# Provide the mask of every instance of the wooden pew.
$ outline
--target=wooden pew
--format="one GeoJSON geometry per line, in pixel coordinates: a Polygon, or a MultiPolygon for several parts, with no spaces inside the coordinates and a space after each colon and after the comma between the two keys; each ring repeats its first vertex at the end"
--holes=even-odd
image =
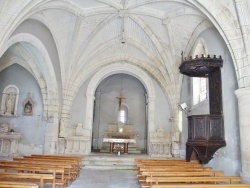
{"type": "Polygon", "coordinates": [[[213,183],[226,182],[230,184],[232,184],[236,182],[240,182],[241,180],[241,178],[236,176],[219,176],[221,177],[215,176],[217,177],[148,177],[146,178],[146,182],[151,184],[168,183],[191,183],[189,182],[196,183],[213,183]]]}
{"type": "Polygon", "coordinates": [[[182,159],[172,159],[158,158],[135,158],[134,161],[136,163],[140,162],[155,161],[170,161],[177,162],[175,161],[180,162],[186,162],[186,160],[182,159]]]}
{"type": "Polygon", "coordinates": [[[140,175],[137,175],[138,179],[138,180],[140,184],[146,182],[146,178],[149,177],[210,177],[208,176],[213,177],[223,175],[224,172],[222,171],[205,171],[201,172],[144,172],[140,175]]]}
{"type": "MultiPolygon", "coordinates": [[[[42,167],[48,168],[50,167],[55,168],[64,169],[63,176],[62,180],[66,179],[68,185],[75,180],[75,179],[77,175],[75,171],[74,170],[70,170],[72,169],[72,165],[71,164],[61,163],[49,161],[26,160],[27,159],[18,158],[17,160],[11,161],[0,161],[0,164],[13,165],[23,166],[24,165],[31,165],[37,167],[39,167],[44,168],[42,167]]],[[[62,176],[62,175],[63,174],[59,175],[62,176]]]]}
{"type": "Polygon", "coordinates": [[[42,160],[38,159],[22,158],[13,158],[14,162],[15,161],[26,163],[24,162],[36,165],[41,164],[41,165],[51,167],[49,166],[55,167],[64,168],[64,172],[65,178],[69,179],[69,185],[72,182],[79,176],[80,170],[79,168],[74,165],[76,164],[75,162],[65,161],[56,161],[49,159],[42,160]]]}
{"type": "Polygon", "coordinates": [[[167,164],[171,165],[178,164],[176,165],[181,164],[179,165],[184,164],[198,164],[196,163],[192,163],[184,161],[174,160],[148,160],[144,161],[138,161],[134,163],[138,166],[147,165],[156,165],[167,164]]]}
{"type": "Polygon", "coordinates": [[[145,174],[155,173],[162,174],[167,173],[169,174],[190,172],[196,173],[201,172],[212,172],[212,168],[208,167],[194,168],[189,168],[181,167],[183,168],[177,167],[173,167],[169,168],[153,168],[145,169],[141,168],[137,176],[138,178],[139,183],[144,182],[145,182],[147,175],[145,174]]]}
{"type": "Polygon", "coordinates": [[[69,175],[67,171],[68,168],[71,168],[71,165],[63,164],[64,163],[60,164],[56,163],[57,164],[46,163],[40,162],[34,161],[36,162],[30,161],[24,161],[20,160],[22,161],[0,161],[0,165],[15,166],[21,166],[19,167],[26,166],[34,167],[38,168],[39,167],[43,169],[44,168],[49,169],[47,168],[59,169],[63,169],[63,172],[59,173],[57,170],[57,173],[55,175],[56,179],[61,179],[61,180],[66,182],[66,185],[69,185],[73,180],[72,176],[69,175]]]}
{"type": "Polygon", "coordinates": [[[44,186],[44,182],[45,184],[47,180],[51,180],[53,188],[55,187],[55,182],[53,174],[42,174],[24,173],[12,173],[0,172],[0,181],[6,181],[6,180],[14,182],[18,182],[23,181],[25,183],[40,183],[40,187],[43,188],[44,186]]]}
{"type": "Polygon", "coordinates": [[[152,185],[151,188],[250,188],[250,184],[161,184],[159,185],[152,185]]]}
{"type": "Polygon", "coordinates": [[[207,176],[211,176],[213,177],[223,175],[224,172],[222,171],[205,171],[201,172],[143,172],[142,174],[138,175],[137,175],[139,182],[143,182],[146,181],[146,177],[196,177],[203,176],[201,177],[207,176]]]}
{"type": "Polygon", "coordinates": [[[0,164],[0,169],[4,171],[5,172],[13,172],[13,171],[17,173],[19,172],[26,173],[35,173],[44,174],[42,173],[52,174],[53,176],[53,180],[51,181],[47,181],[46,183],[54,184],[55,186],[57,185],[62,187],[66,187],[66,181],[64,178],[64,170],[63,168],[55,167],[45,167],[34,166],[30,164],[28,165],[10,165],[0,164]],[[57,179],[56,177],[56,174],[61,174],[61,179],[57,179]]]}
{"type": "Polygon", "coordinates": [[[153,164],[153,163],[151,164],[139,164],[138,163],[137,168],[152,167],[165,167],[172,166],[170,167],[174,166],[187,167],[202,167],[202,166],[201,164],[185,163],[177,163],[179,164],[171,163],[159,163],[153,164]]]}
{"type": "Polygon", "coordinates": [[[16,182],[11,181],[0,181],[0,188],[38,188],[38,185],[33,183],[16,182]]]}
{"type": "Polygon", "coordinates": [[[69,156],[55,155],[45,155],[33,154],[30,156],[34,157],[38,157],[49,158],[54,159],[54,158],[69,159],[75,159],[79,161],[79,162],[83,160],[84,157],[82,156],[69,156]]]}
{"type": "Polygon", "coordinates": [[[243,188],[250,187],[250,185],[242,184],[232,184],[233,183],[238,182],[242,179],[239,177],[218,177],[218,175],[222,175],[224,171],[212,171],[211,172],[212,168],[203,168],[197,164],[193,163],[188,163],[184,160],[180,160],[148,159],[136,159],[135,162],[138,168],[138,179],[143,178],[138,181],[145,181],[149,183],[142,183],[140,187],[164,188],[187,188],[185,187],[193,188],[220,187],[226,188],[233,187],[241,187],[243,188]],[[216,184],[218,182],[226,182],[230,184],[216,184]],[[168,183],[160,183],[165,181],[168,183]],[[204,183],[211,183],[209,184],[204,184],[204,183]],[[152,183],[157,183],[153,185],[152,183]],[[201,182],[202,184],[197,184],[201,182]],[[214,184],[211,184],[212,181],[214,184]]]}
{"type": "Polygon", "coordinates": [[[204,171],[200,172],[143,172],[142,175],[152,177],[170,177],[177,176],[175,177],[191,176],[218,176],[223,175],[224,172],[222,171],[204,171]]]}
{"type": "Polygon", "coordinates": [[[78,177],[80,172],[80,164],[79,164],[81,160],[78,159],[80,158],[62,158],[58,157],[50,158],[50,157],[48,158],[43,156],[39,157],[41,156],[23,156],[23,158],[13,158],[13,160],[19,160],[24,159],[22,160],[37,161],[45,162],[62,163],[71,164],[72,166],[71,170],[70,168],[71,174],[72,172],[74,176],[75,175],[74,179],[78,177]]]}
{"type": "Polygon", "coordinates": [[[197,167],[193,168],[181,167],[161,167],[163,168],[159,167],[147,167],[145,168],[141,168],[139,169],[139,173],[146,172],[167,172],[182,171],[189,172],[187,171],[192,172],[210,171],[213,169],[210,167],[197,167]]]}

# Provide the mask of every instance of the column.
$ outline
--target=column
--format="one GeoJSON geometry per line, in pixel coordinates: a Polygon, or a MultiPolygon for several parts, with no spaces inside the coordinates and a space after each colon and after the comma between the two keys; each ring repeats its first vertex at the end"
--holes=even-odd
{"type": "Polygon", "coordinates": [[[102,138],[103,137],[99,136],[99,130],[100,114],[100,106],[101,96],[101,92],[99,91],[97,91],[96,94],[94,110],[95,118],[94,116],[93,132],[93,136],[92,141],[93,145],[93,149],[98,149],[99,145],[100,147],[99,142],[103,143],[102,142],[102,138]]]}
{"type": "MultiPolygon", "coordinates": [[[[178,125],[178,119],[175,118],[175,117],[171,117],[169,120],[171,127],[171,135],[172,149],[171,153],[173,156],[174,157],[180,157],[180,131],[178,125]]],[[[176,109],[176,114],[178,113],[176,109]]],[[[177,118],[178,116],[176,115],[177,118]]],[[[179,118],[181,118],[180,116],[179,118]]]]}
{"type": "MultiPolygon", "coordinates": [[[[91,139],[92,139],[93,123],[93,114],[94,104],[95,96],[92,94],[88,94],[87,92],[86,97],[87,97],[86,110],[86,116],[85,125],[86,129],[90,130],[91,139]]],[[[91,152],[91,140],[87,143],[86,144],[86,154],[90,154],[91,152]]]]}
{"type": "Polygon", "coordinates": [[[147,143],[148,141],[147,148],[148,146],[147,150],[149,155],[151,156],[153,153],[152,148],[150,146],[150,132],[154,132],[155,130],[155,98],[154,96],[147,98],[148,108],[148,113],[147,111],[148,117],[148,129],[147,129],[148,131],[147,136],[148,140],[147,143]]]}
{"type": "Polygon", "coordinates": [[[250,117],[249,113],[250,105],[250,88],[243,88],[236,90],[235,93],[238,99],[239,113],[239,127],[240,131],[241,151],[241,155],[242,169],[241,173],[242,181],[245,183],[250,183],[250,157],[249,153],[250,149],[250,139],[249,135],[250,131],[250,117]]]}

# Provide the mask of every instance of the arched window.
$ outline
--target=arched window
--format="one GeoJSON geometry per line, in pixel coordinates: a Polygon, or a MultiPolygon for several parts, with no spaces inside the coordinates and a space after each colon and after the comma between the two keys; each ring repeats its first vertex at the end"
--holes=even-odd
{"type": "MultiPolygon", "coordinates": [[[[208,87],[208,80],[207,78],[203,78],[199,77],[197,78],[195,77],[191,80],[193,80],[193,105],[195,105],[207,99],[208,87]]],[[[203,54],[205,58],[207,54],[207,49],[205,41],[202,38],[198,39],[194,53],[194,56],[198,55],[200,58],[203,54]]]]}
{"type": "Polygon", "coordinates": [[[117,121],[120,122],[122,122],[124,124],[128,123],[127,122],[128,117],[127,119],[128,115],[128,110],[127,106],[122,104],[120,108],[119,110],[118,108],[118,117],[117,121]]]}

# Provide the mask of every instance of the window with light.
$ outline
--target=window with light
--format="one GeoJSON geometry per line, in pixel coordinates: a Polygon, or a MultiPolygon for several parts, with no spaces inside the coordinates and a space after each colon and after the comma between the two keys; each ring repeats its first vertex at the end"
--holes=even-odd
{"type": "Polygon", "coordinates": [[[127,107],[124,105],[122,105],[118,112],[118,122],[121,122],[125,124],[127,123],[127,116],[128,112],[127,111],[127,107]]]}
{"type": "MultiPolygon", "coordinates": [[[[207,99],[208,85],[208,78],[198,77],[194,77],[193,79],[192,77],[193,87],[193,105],[195,105],[207,99]]],[[[204,40],[203,39],[199,39],[196,46],[194,53],[194,56],[198,55],[200,58],[203,54],[205,58],[207,53],[206,46],[206,44],[204,40]]]]}

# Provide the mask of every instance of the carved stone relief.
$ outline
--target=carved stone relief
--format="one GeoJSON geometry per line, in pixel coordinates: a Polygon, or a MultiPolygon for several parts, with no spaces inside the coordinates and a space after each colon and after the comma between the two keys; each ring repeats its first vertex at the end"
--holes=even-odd
{"type": "Polygon", "coordinates": [[[159,128],[154,132],[150,132],[150,156],[155,157],[172,157],[171,152],[171,144],[169,132],[165,131],[161,128],[159,128]]]}
{"type": "Polygon", "coordinates": [[[15,132],[14,131],[12,128],[11,130],[9,124],[5,123],[0,126],[1,133],[0,131],[0,156],[5,156],[14,157],[19,155],[18,152],[18,141],[19,141],[21,137],[21,133],[15,132]]]}
{"type": "MultiPolygon", "coordinates": [[[[82,123],[77,123],[77,125],[75,131],[75,135],[71,136],[66,136],[64,140],[64,138],[61,138],[58,151],[62,153],[64,152],[66,154],[77,154],[81,155],[86,154],[88,153],[87,148],[89,147],[87,147],[90,143],[90,138],[91,138],[90,134],[90,130],[84,128],[82,123]]],[[[61,134],[61,131],[60,132],[61,134]]]]}

